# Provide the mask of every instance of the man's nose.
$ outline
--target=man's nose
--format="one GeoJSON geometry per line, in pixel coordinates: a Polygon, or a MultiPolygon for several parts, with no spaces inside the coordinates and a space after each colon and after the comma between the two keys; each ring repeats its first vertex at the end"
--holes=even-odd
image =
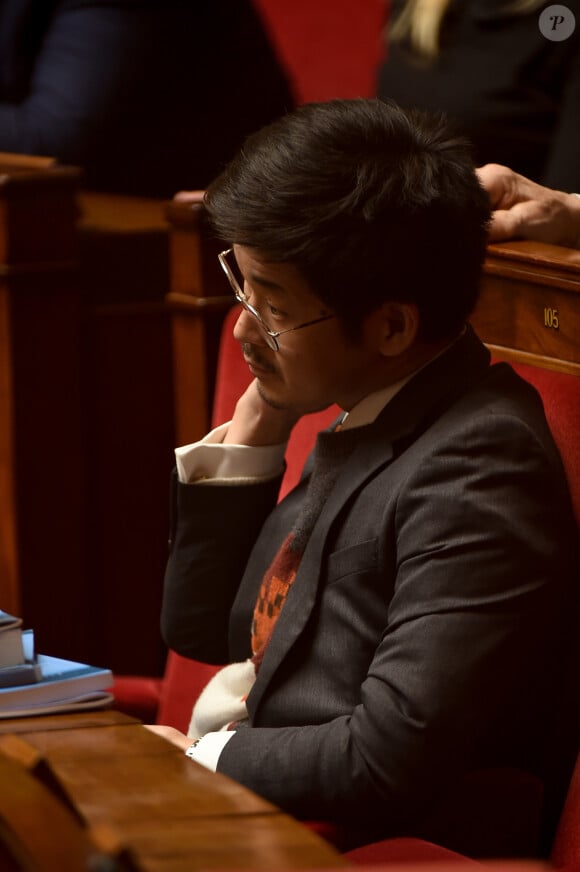
{"type": "Polygon", "coordinates": [[[255,345],[268,346],[263,333],[255,317],[241,305],[239,315],[234,326],[233,331],[234,338],[241,343],[245,342],[255,345]]]}

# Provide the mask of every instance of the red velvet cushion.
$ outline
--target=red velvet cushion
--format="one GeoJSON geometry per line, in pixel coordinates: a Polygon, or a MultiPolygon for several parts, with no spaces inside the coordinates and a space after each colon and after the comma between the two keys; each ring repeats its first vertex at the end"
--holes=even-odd
{"type": "Polygon", "coordinates": [[[254,0],[262,15],[278,54],[289,74],[295,97],[300,102],[326,100],[336,97],[374,96],[376,72],[386,46],[381,36],[385,21],[386,3],[382,0],[307,0],[254,0]]]}
{"type": "Polygon", "coordinates": [[[345,856],[356,865],[379,864],[439,862],[452,863],[462,862],[469,867],[481,865],[478,861],[468,859],[460,854],[428,841],[416,838],[393,838],[369,844],[346,852],[345,856]]]}
{"type": "Polygon", "coordinates": [[[199,694],[219,667],[184,658],[170,650],[167,660],[164,678],[150,678],[142,676],[115,676],[114,685],[109,689],[115,696],[115,708],[146,723],[173,726],[186,734],[193,706],[199,694]]]}
{"type": "Polygon", "coordinates": [[[580,524],[580,378],[574,375],[552,371],[525,364],[512,363],[513,368],[524,378],[537,388],[542,398],[548,423],[560,452],[566,473],[577,519],[580,524]]]}
{"type": "Polygon", "coordinates": [[[558,868],[580,871],[580,754],[579,754],[563,810],[560,819],[551,854],[551,862],[558,868]]]}
{"type": "Polygon", "coordinates": [[[110,691],[115,696],[115,708],[146,723],[155,723],[161,694],[163,679],[159,678],[139,676],[122,675],[115,676],[114,683],[110,691]]]}
{"type": "Polygon", "coordinates": [[[174,652],[169,651],[156,722],[159,724],[172,726],[187,734],[193,706],[201,691],[220,667],[185,658],[174,652]]]}
{"type": "Polygon", "coordinates": [[[212,427],[216,426],[230,420],[238,398],[249,384],[252,376],[244,360],[239,343],[234,339],[232,331],[242,309],[240,305],[236,305],[227,313],[223,324],[218,358],[212,416],[212,427]]]}

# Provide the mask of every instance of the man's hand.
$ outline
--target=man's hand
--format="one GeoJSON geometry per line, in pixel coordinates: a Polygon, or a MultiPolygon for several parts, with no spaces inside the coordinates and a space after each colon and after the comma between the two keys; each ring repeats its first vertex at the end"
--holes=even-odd
{"type": "Polygon", "coordinates": [[[259,391],[258,380],[254,379],[244,393],[237,402],[232,420],[224,440],[224,444],[236,444],[254,446],[261,446],[282,444],[287,441],[294,426],[301,415],[295,410],[275,408],[264,400],[259,391]]]}
{"type": "Polygon", "coordinates": [[[494,164],[487,164],[477,170],[480,181],[489,194],[493,210],[490,232],[490,242],[516,238],[524,238],[576,248],[580,239],[580,199],[574,195],[552,190],[535,183],[506,167],[494,164]]]}
{"type": "Polygon", "coordinates": [[[193,740],[185,735],[175,728],[169,726],[157,725],[144,725],[146,729],[157,734],[185,752],[186,749],[191,745],[193,740]]]}
{"type": "Polygon", "coordinates": [[[180,191],[175,194],[173,199],[178,202],[193,203],[203,203],[205,192],[202,188],[202,190],[186,190],[180,191]]]}

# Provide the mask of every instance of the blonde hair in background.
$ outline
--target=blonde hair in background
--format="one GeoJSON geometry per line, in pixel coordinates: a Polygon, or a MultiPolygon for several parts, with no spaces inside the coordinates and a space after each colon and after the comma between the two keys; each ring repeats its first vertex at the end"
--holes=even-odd
{"type": "MultiPolygon", "coordinates": [[[[389,28],[389,38],[395,41],[400,41],[408,38],[414,51],[426,58],[433,59],[437,56],[439,49],[439,38],[442,22],[446,12],[453,0],[408,0],[399,15],[389,28]]],[[[531,13],[545,4],[546,0],[514,0],[506,9],[515,14],[524,14],[531,13]]]]}

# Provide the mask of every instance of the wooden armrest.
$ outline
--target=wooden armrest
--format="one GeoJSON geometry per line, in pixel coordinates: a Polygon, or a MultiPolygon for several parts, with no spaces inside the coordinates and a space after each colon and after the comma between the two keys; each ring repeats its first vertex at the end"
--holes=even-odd
{"type": "Polygon", "coordinates": [[[83,817],[72,802],[47,761],[36,748],[14,735],[8,734],[0,738],[0,853],[2,868],[17,869],[21,872],[77,872],[81,869],[105,869],[117,872],[137,872],[138,866],[132,854],[109,827],[86,828],[83,817]]]}

